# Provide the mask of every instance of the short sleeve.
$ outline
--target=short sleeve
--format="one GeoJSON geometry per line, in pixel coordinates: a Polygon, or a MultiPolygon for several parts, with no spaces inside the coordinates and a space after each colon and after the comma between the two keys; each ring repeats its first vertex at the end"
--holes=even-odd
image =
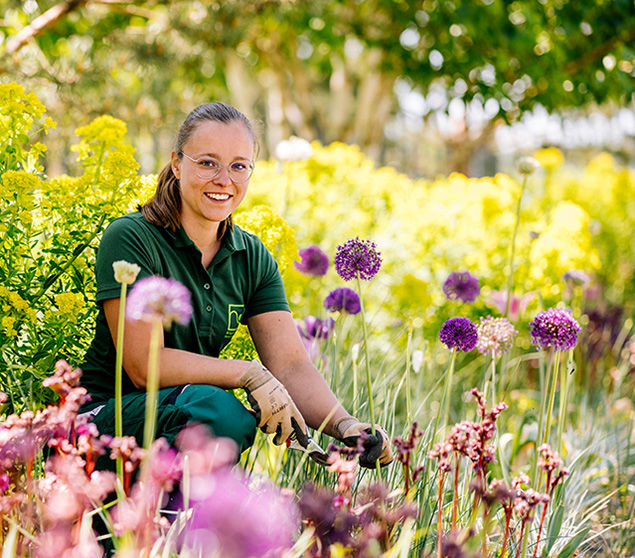
{"type": "Polygon", "coordinates": [[[154,245],[152,239],[144,230],[142,224],[127,216],[115,220],[106,228],[99,246],[96,259],[95,270],[97,289],[96,298],[97,302],[119,297],[121,293],[121,284],[116,281],[114,275],[113,263],[122,260],[139,266],[141,270],[137,276],[137,280],[156,274],[158,263],[155,255],[156,251],[152,249],[154,245]]]}
{"type": "Polygon", "coordinates": [[[250,269],[257,274],[256,287],[247,303],[245,311],[241,321],[244,325],[247,318],[260,314],[273,311],[290,311],[285,292],[283,281],[276,261],[259,239],[253,248],[253,252],[250,256],[250,269]]]}

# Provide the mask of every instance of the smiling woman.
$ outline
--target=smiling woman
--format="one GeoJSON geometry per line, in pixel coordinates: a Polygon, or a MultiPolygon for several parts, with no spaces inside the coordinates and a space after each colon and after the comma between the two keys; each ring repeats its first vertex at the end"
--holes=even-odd
{"type": "MultiPolygon", "coordinates": [[[[100,243],[96,266],[98,314],[96,334],[85,358],[83,383],[93,399],[83,410],[91,411],[101,434],[114,434],[115,347],[120,313],[120,286],[113,274],[113,262],[124,260],[139,266],[137,282],[153,275],[174,279],[187,287],[192,294],[192,318],[188,324],[175,324],[161,335],[159,354],[159,405],[156,435],[172,443],[184,425],[193,422],[206,424],[215,435],[233,439],[242,451],[252,445],[257,427],[274,436],[273,442],[280,445],[292,436],[305,447],[310,441],[307,425],[354,446],[363,432],[367,432],[361,463],[370,466],[389,464],[393,460],[388,437],[382,427],[361,423],[347,413],[311,362],[295,326],[275,260],[257,237],[232,224],[232,214],[246,197],[258,141],[249,120],[234,108],[221,103],[209,103],[195,108],[181,127],[169,162],[160,173],[154,197],[137,211],[111,222],[100,243]],[[220,351],[230,342],[240,322],[248,326],[261,362],[219,359],[220,351]],[[244,388],[252,409],[248,409],[228,390],[244,388]]],[[[123,348],[123,434],[142,440],[151,327],[146,321],[125,320],[123,348]]]]}

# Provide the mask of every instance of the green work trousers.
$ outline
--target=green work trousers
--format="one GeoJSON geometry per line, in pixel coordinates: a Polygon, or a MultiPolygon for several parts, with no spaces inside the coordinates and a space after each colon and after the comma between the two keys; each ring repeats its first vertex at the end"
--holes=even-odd
{"type": "MultiPolygon", "coordinates": [[[[237,443],[240,453],[252,445],[256,434],[256,418],[233,394],[215,386],[194,384],[160,389],[158,393],[158,412],[155,438],[164,437],[170,445],[174,445],[175,439],[182,428],[189,423],[201,423],[209,427],[214,436],[231,438],[237,443]]],[[[138,446],[143,446],[146,393],[142,392],[125,394],[122,398],[123,436],[135,436],[138,446]]],[[[115,436],[115,402],[112,398],[102,407],[96,406],[93,411],[93,421],[101,434],[115,436]]],[[[114,470],[115,463],[107,455],[100,457],[96,468],[103,470],[114,470]]]]}

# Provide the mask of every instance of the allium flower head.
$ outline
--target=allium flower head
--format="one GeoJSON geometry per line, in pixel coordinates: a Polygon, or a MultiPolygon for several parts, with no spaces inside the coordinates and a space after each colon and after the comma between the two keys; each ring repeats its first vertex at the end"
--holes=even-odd
{"type": "Polygon", "coordinates": [[[114,271],[115,281],[129,285],[134,283],[141,269],[138,265],[120,259],[119,261],[113,262],[112,266],[114,271]]]}
{"type": "Polygon", "coordinates": [[[192,314],[191,295],[188,289],[176,280],[157,276],[152,276],[141,280],[133,287],[127,300],[126,314],[129,319],[150,321],[159,319],[168,330],[174,322],[184,325],[188,323],[192,314]]]}
{"type": "Polygon", "coordinates": [[[324,307],[328,310],[334,312],[341,312],[353,315],[359,313],[361,309],[359,295],[352,289],[344,287],[340,287],[335,289],[328,294],[324,302],[324,307]]]}
{"type": "Polygon", "coordinates": [[[337,273],[346,281],[359,277],[360,279],[369,280],[373,278],[380,269],[382,261],[380,256],[380,252],[377,252],[375,243],[369,240],[361,240],[357,237],[348,241],[342,245],[338,246],[334,261],[337,273]]]}
{"type": "Polygon", "coordinates": [[[558,308],[549,308],[548,310],[538,313],[530,325],[531,342],[541,348],[552,347],[557,351],[565,351],[571,349],[576,346],[578,340],[577,336],[581,328],[568,309],[558,308]]]}
{"type": "Polygon", "coordinates": [[[463,317],[458,317],[447,320],[440,329],[439,336],[440,340],[450,349],[457,349],[466,352],[473,350],[476,345],[478,337],[477,332],[477,326],[467,318],[463,317]]]}
{"type": "Polygon", "coordinates": [[[276,157],[283,162],[297,162],[307,160],[313,155],[313,148],[307,140],[292,135],[288,140],[283,140],[276,146],[275,151],[276,157]]]}
{"type": "Polygon", "coordinates": [[[569,287],[587,287],[590,282],[590,278],[587,274],[582,271],[575,269],[573,269],[566,272],[562,275],[562,281],[569,287]]]}
{"type": "Polygon", "coordinates": [[[522,175],[530,175],[534,173],[541,165],[539,161],[532,157],[524,157],[519,160],[517,164],[517,168],[518,172],[522,175]]]}
{"type": "Polygon", "coordinates": [[[455,271],[447,278],[443,286],[443,291],[446,297],[451,300],[459,299],[463,302],[471,303],[475,301],[480,292],[479,279],[472,275],[468,271],[460,272],[455,271]]]}
{"type": "Polygon", "coordinates": [[[330,262],[327,254],[316,245],[312,245],[299,251],[301,262],[294,262],[294,267],[302,273],[311,276],[322,276],[326,274],[330,262]]]}
{"type": "Polygon", "coordinates": [[[491,354],[498,356],[510,349],[518,332],[514,328],[512,324],[505,318],[496,318],[489,316],[486,318],[480,317],[480,323],[477,327],[478,338],[476,347],[479,352],[485,354],[491,354]]]}

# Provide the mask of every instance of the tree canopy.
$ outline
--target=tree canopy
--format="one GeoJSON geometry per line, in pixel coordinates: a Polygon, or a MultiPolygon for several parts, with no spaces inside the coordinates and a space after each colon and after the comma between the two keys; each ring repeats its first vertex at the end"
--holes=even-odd
{"type": "Polygon", "coordinates": [[[387,123],[400,109],[395,90],[399,87],[420,93],[427,100],[420,117],[447,111],[452,99],[487,106],[491,126],[497,119],[512,123],[525,111],[539,105],[550,111],[631,105],[635,86],[635,4],[630,0],[428,0],[233,0],[229,1],[151,0],[128,2],[113,0],[25,0],[3,2],[0,80],[14,80],[40,91],[63,129],[107,112],[126,121],[135,135],[146,135],[156,148],[169,141],[156,132],[173,129],[192,107],[213,98],[230,102],[250,116],[266,123],[265,154],[291,134],[328,143],[338,140],[356,144],[380,162],[389,141],[383,132],[387,123]]]}

